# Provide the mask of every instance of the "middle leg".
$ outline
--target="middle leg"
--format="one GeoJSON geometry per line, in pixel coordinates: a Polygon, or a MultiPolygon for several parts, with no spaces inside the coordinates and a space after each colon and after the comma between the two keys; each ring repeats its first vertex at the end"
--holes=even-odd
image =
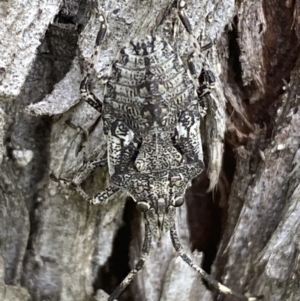
{"type": "Polygon", "coordinates": [[[92,203],[97,204],[101,202],[106,198],[107,198],[116,192],[118,191],[114,189],[112,194],[112,189],[109,187],[104,191],[92,198],[86,194],[86,192],[81,188],[80,184],[98,167],[103,167],[107,165],[107,158],[104,159],[96,159],[85,163],[79,172],[75,174],[75,175],[72,180],[60,177],[58,178],[53,174],[52,173],[49,175],[51,180],[62,184],[68,186],[73,190],[74,190],[83,197],[83,199],[92,203]],[[102,194],[102,197],[99,195],[102,194]]]}
{"type": "Polygon", "coordinates": [[[107,200],[120,190],[120,188],[113,185],[111,185],[104,190],[97,194],[93,197],[92,198],[82,189],[80,185],[77,185],[73,182],[67,179],[63,178],[58,178],[56,177],[52,174],[50,174],[50,179],[54,181],[70,187],[70,189],[74,190],[86,201],[87,201],[92,204],[97,205],[102,203],[107,200]]]}

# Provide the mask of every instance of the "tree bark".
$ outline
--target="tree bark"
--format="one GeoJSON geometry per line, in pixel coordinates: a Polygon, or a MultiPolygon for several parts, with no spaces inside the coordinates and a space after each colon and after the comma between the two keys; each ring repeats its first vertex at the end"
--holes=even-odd
{"type": "MultiPolygon", "coordinates": [[[[84,151],[88,160],[106,156],[106,143],[98,113],[80,100],[79,85],[83,68],[92,53],[99,24],[92,13],[93,4],[86,0],[31,0],[0,2],[0,161],[2,161],[0,179],[1,220],[0,247],[0,300],[58,300],[63,301],[104,300],[123,279],[137,261],[143,240],[143,221],[132,200],[123,193],[104,205],[97,207],[84,202],[81,197],[49,179],[49,174],[71,178],[82,165],[84,151]]],[[[264,295],[264,300],[300,300],[299,261],[300,206],[299,197],[300,132],[299,97],[300,92],[299,23],[300,1],[258,0],[187,0],[187,13],[193,29],[193,35],[202,47],[212,41],[213,47],[195,58],[197,72],[203,65],[213,71],[217,79],[216,88],[208,98],[208,113],[202,128],[207,170],[193,181],[193,185],[186,192],[185,203],[177,212],[177,226],[181,240],[188,254],[219,281],[238,292],[251,295],[264,295]]],[[[106,16],[109,29],[97,59],[92,87],[94,93],[101,99],[112,62],[121,46],[132,39],[151,34],[164,37],[174,46],[185,63],[189,53],[195,49],[191,38],[178,20],[175,1],[168,0],[138,1],[112,1],[98,0],[98,7],[106,16]],[[173,34],[174,23],[179,26],[175,39],[173,34]]],[[[168,233],[159,241],[154,240],[150,254],[144,267],[130,286],[120,297],[119,301],[237,300],[205,286],[198,275],[175,254],[168,233]]],[[[106,168],[101,168],[84,180],[83,187],[91,196],[103,190],[109,182],[106,168]]]]}

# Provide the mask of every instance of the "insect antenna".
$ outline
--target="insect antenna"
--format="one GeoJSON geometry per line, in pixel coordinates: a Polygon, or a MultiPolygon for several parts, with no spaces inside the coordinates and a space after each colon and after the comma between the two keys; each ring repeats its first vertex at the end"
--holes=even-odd
{"type": "Polygon", "coordinates": [[[139,271],[143,266],[148,255],[149,255],[151,244],[152,237],[151,230],[149,225],[146,221],[145,226],[145,236],[143,245],[141,253],[138,261],[134,268],[132,269],[126,277],[121,283],[113,292],[110,296],[109,295],[108,301],[114,301],[124,290],[131,282],[139,271]]]}
{"type": "Polygon", "coordinates": [[[223,285],[216,280],[201,268],[196,265],[187,255],[184,251],[176,231],[176,228],[175,223],[170,229],[170,231],[172,243],[176,251],[182,259],[198,273],[202,276],[202,278],[208,282],[211,285],[216,288],[221,292],[225,294],[232,295],[242,300],[249,301],[253,301],[260,300],[264,297],[260,296],[254,297],[246,297],[245,295],[238,293],[223,285]]]}

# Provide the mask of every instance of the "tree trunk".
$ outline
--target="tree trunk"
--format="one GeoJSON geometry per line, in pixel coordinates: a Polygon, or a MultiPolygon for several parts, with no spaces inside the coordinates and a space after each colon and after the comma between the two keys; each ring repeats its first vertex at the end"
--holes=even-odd
{"type": "MultiPolygon", "coordinates": [[[[80,100],[79,86],[83,67],[91,55],[99,25],[92,12],[95,5],[86,0],[31,0],[23,1],[11,0],[0,3],[0,162],[2,161],[0,179],[1,221],[0,300],[59,300],[63,301],[104,300],[123,279],[136,262],[140,252],[143,239],[143,221],[132,200],[123,193],[103,206],[94,206],[84,202],[80,196],[50,180],[49,173],[70,179],[83,163],[84,151],[88,160],[106,156],[106,143],[98,113],[80,100]]],[[[300,100],[299,15],[300,1],[259,0],[187,0],[187,11],[193,30],[193,35],[202,47],[212,41],[212,48],[196,57],[196,68],[198,73],[203,65],[213,71],[217,79],[216,88],[208,98],[208,113],[202,129],[207,170],[193,181],[193,186],[186,191],[185,204],[177,212],[177,226],[180,238],[187,252],[194,260],[223,284],[243,294],[264,295],[264,300],[300,300],[299,262],[300,216],[299,188],[300,100]]],[[[109,31],[98,55],[92,88],[101,100],[112,62],[121,46],[132,39],[151,34],[164,37],[174,46],[185,63],[188,54],[197,47],[178,19],[175,1],[168,0],[138,1],[114,1],[98,0],[98,8],[106,15],[109,31]],[[174,39],[173,28],[179,28],[174,39]]],[[[143,269],[118,301],[236,300],[204,285],[199,276],[175,254],[168,233],[159,241],[154,240],[150,254],[143,269]]],[[[83,188],[91,195],[103,190],[108,183],[107,169],[103,168],[96,171],[83,182],[83,188]]]]}

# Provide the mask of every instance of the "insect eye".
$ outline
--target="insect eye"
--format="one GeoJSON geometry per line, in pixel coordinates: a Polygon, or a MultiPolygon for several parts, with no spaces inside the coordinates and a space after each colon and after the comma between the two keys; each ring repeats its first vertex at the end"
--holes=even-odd
{"type": "Polygon", "coordinates": [[[179,197],[181,198],[177,198],[176,201],[175,199],[173,203],[175,207],[179,207],[182,206],[183,202],[184,204],[184,198],[183,197],[179,197]]]}
{"type": "Polygon", "coordinates": [[[141,212],[146,212],[148,209],[149,211],[150,205],[146,202],[138,202],[137,205],[137,209],[141,212]]]}

